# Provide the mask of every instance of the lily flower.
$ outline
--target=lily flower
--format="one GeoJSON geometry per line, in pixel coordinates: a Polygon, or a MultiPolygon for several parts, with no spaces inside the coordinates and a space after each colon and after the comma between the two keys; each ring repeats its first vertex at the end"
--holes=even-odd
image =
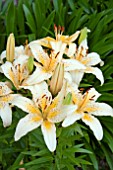
{"type": "Polygon", "coordinates": [[[66,50],[67,44],[69,47],[69,49],[70,47],[72,51],[74,49],[75,52],[76,45],[77,44],[73,43],[78,37],[80,33],[80,31],[77,31],[73,34],[71,36],[67,35],[62,35],[64,31],[64,27],[59,26],[58,28],[55,24],[54,28],[55,34],[56,39],[55,37],[55,39],[50,37],[46,37],[35,41],[33,41],[33,43],[37,43],[45,47],[47,47],[53,50],[54,50],[54,51],[56,55],[59,51],[61,54],[61,55],[66,52],[66,50]]]}
{"type": "Polygon", "coordinates": [[[33,86],[29,86],[29,90],[30,88],[32,95],[33,93],[33,101],[25,97],[20,96],[14,100],[12,104],[20,108],[24,111],[29,113],[29,114],[20,120],[17,126],[15,134],[15,141],[19,140],[22,136],[26,135],[26,134],[34,129],[38,128],[41,124],[41,128],[44,138],[44,140],[49,150],[52,152],[56,149],[56,130],[55,123],[61,122],[65,117],[65,112],[71,113],[72,112],[74,107],[70,105],[71,106],[65,106],[63,107],[62,105],[65,93],[66,83],[62,88],[62,89],[54,99],[53,100],[51,94],[48,90],[48,86],[45,81],[41,83],[33,86]]]}
{"type": "Polygon", "coordinates": [[[29,57],[25,55],[20,55],[20,57],[19,57],[16,59],[15,59],[13,63],[9,62],[10,61],[6,61],[4,64],[3,63],[1,67],[4,74],[7,78],[11,80],[16,88],[19,89],[24,79],[25,80],[29,75],[29,71],[27,65],[29,57]]]}
{"type": "Polygon", "coordinates": [[[8,104],[11,103],[14,98],[15,97],[19,96],[15,94],[11,94],[12,92],[12,91],[7,85],[5,82],[0,82],[0,115],[3,122],[3,126],[6,127],[10,125],[11,125],[12,121],[12,113],[11,106],[8,104]]]}
{"type": "Polygon", "coordinates": [[[52,50],[50,54],[47,54],[47,52],[45,52],[43,48],[38,44],[32,43],[30,43],[29,46],[32,53],[34,57],[37,61],[38,62],[34,62],[35,67],[36,65],[36,70],[34,71],[32,75],[30,75],[28,79],[23,82],[23,86],[27,86],[28,84],[32,84],[32,83],[34,84],[42,82],[43,80],[47,80],[52,76],[55,69],[57,65],[61,60],[60,55],[59,57],[59,53],[57,54],[53,53],[55,52],[53,51],[52,50]]]}
{"type": "Polygon", "coordinates": [[[103,136],[103,130],[101,125],[99,121],[95,116],[113,116],[113,111],[112,107],[105,103],[102,103],[96,102],[97,98],[102,94],[100,94],[93,88],[92,88],[86,92],[86,93],[82,95],[80,92],[75,89],[70,89],[70,90],[72,94],[72,98],[73,104],[75,104],[77,105],[77,109],[71,114],[67,115],[67,116],[63,122],[62,125],[64,127],[66,127],[72,124],[78,120],[82,119],[83,122],[90,127],[94,134],[97,139],[97,140],[101,140],[103,136]]]}
{"type": "MultiPolygon", "coordinates": [[[[74,69],[70,71],[70,72],[72,76],[73,81],[79,85],[84,75],[84,73],[91,73],[95,75],[97,79],[99,79],[101,83],[101,86],[104,82],[104,80],[102,72],[98,67],[92,67],[100,63],[101,65],[102,61],[100,58],[99,54],[98,54],[95,52],[88,53],[87,36],[86,37],[87,33],[85,36],[86,38],[81,41],[80,40],[80,44],[77,50],[76,50],[74,55],[71,55],[70,49],[68,49],[67,54],[71,59],[78,61],[78,63],[86,67],[84,68],[86,69],[82,69],[82,71],[80,67],[80,69],[74,69]]],[[[89,31],[86,27],[83,31],[84,33],[84,31],[89,32],[89,31]]]]}

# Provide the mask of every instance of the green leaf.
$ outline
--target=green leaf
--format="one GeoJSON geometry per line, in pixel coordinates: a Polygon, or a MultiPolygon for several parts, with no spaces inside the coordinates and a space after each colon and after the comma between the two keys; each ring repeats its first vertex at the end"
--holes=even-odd
{"type": "Polygon", "coordinates": [[[27,20],[27,24],[31,30],[32,32],[36,34],[36,27],[34,18],[30,10],[23,4],[23,9],[27,20]]]}
{"type": "Polygon", "coordinates": [[[101,145],[101,147],[105,155],[107,162],[108,163],[111,170],[112,170],[113,166],[113,159],[110,152],[109,152],[108,148],[107,148],[103,145],[101,145]]]}
{"type": "Polygon", "coordinates": [[[10,2],[8,9],[6,17],[6,29],[8,36],[10,33],[14,33],[15,27],[15,7],[13,1],[11,4],[10,2]]]}
{"type": "Polygon", "coordinates": [[[19,28],[19,32],[20,34],[24,34],[25,32],[25,22],[23,8],[23,0],[19,0],[18,4],[17,13],[17,24],[19,28]]]}
{"type": "Polygon", "coordinates": [[[98,99],[98,101],[107,101],[105,102],[109,101],[113,101],[113,94],[107,93],[103,93],[98,99]]]}
{"type": "Polygon", "coordinates": [[[50,162],[54,159],[50,156],[43,156],[45,157],[38,158],[34,160],[24,164],[26,165],[24,166],[29,166],[33,165],[37,164],[35,165],[42,164],[48,162],[50,162]]]}
{"type": "MultiPolygon", "coordinates": [[[[55,11],[52,11],[48,16],[46,20],[44,22],[42,26],[42,28],[44,28],[48,29],[48,31],[53,23],[54,18],[55,14],[55,11]]],[[[47,34],[47,32],[43,29],[42,29],[40,33],[41,36],[46,36],[47,34]]]]}
{"type": "Polygon", "coordinates": [[[113,82],[109,82],[111,83],[105,83],[102,87],[101,85],[98,89],[97,87],[98,91],[102,92],[100,91],[106,91],[106,92],[110,90],[113,90],[113,82]]]}

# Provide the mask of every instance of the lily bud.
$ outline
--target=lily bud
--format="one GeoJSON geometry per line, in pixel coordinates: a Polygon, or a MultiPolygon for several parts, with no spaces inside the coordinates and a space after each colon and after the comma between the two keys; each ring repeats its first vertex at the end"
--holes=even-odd
{"type": "Polygon", "coordinates": [[[8,38],[7,42],[6,51],[6,57],[7,61],[13,62],[15,53],[15,38],[13,33],[11,33],[8,38]]]}
{"type": "Polygon", "coordinates": [[[25,47],[25,54],[29,56],[33,56],[33,55],[29,46],[27,44],[25,47]]]}
{"type": "Polygon", "coordinates": [[[64,105],[68,105],[71,104],[72,100],[72,93],[69,92],[66,96],[63,102],[64,105]]]}
{"type": "Polygon", "coordinates": [[[31,55],[28,60],[27,67],[29,71],[30,74],[33,70],[34,68],[34,59],[31,55]]]}
{"type": "Polygon", "coordinates": [[[81,32],[78,42],[79,44],[80,45],[82,41],[85,41],[83,40],[87,39],[87,35],[89,31],[90,32],[89,28],[88,30],[87,27],[86,27],[82,29],[81,32]]]}
{"type": "Polygon", "coordinates": [[[50,89],[51,93],[55,96],[61,89],[63,84],[64,74],[64,64],[63,63],[59,63],[59,65],[58,63],[55,69],[52,77],[50,83],[50,89]]]}

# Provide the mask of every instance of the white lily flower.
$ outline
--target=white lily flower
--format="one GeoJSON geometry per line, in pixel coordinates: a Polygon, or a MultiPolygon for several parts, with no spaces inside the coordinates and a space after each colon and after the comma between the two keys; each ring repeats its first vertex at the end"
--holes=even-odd
{"type": "Polygon", "coordinates": [[[52,152],[56,149],[56,128],[54,123],[60,122],[65,118],[66,112],[70,113],[77,107],[75,106],[62,106],[63,98],[64,100],[65,90],[65,84],[62,89],[58,94],[52,101],[52,97],[51,94],[48,90],[48,87],[45,81],[41,83],[33,86],[29,86],[29,88],[31,91],[33,95],[33,101],[27,98],[20,96],[17,98],[15,98],[15,102],[13,99],[13,104],[20,108],[26,112],[30,113],[29,114],[20,120],[17,126],[15,134],[15,139],[16,141],[20,139],[21,137],[25,135],[29,132],[38,127],[41,125],[41,129],[44,137],[45,142],[49,150],[52,152]]]}
{"type": "Polygon", "coordinates": [[[62,35],[62,34],[64,31],[64,27],[58,27],[58,28],[55,26],[54,25],[55,35],[56,39],[50,37],[46,37],[32,42],[37,43],[45,47],[47,47],[53,50],[54,50],[54,51],[56,55],[59,51],[61,55],[61,57],[64,52],[65,54],[67,50],[66,46],[67,47],[68,44],[69,48],[73,50],[74,47],[74,51],[72,52],[75,52],[76,46],[76,45],[77,44],[73,43],[78,37],[80,33],[80,31],[77,31],[73,34],[71,36],[67,35],[62,35]]]}
{"type": "Polygon", "coordinates": [[[25,86],[31,84],[31,85],[42,82],[43,80],[47,80],[52,76],[55,69],[57,65],[61,60],[61,55],[60,57],[58,52],[58,54],[53,53],[55,52],[53,51],[52,50],[50,55],[48,55],[40,45],[35,43],[30,43],[29,46],[34,57],[34,58],[38,61],[34,63],[36,67],[36,69],[32,75],[30,75],[28,79],[23,82],[23,86],[25,86]]]}
{"type": "Polygon", "coordinates": [[[82,41],[76,53],[75,52],[75,56],[72,56],[72,59],[70,60],[74,59],[72,60],[78,61],[79,65],[81,64],[81,65],[85,67],[85,69],[81,69],[81,68],[79,69],[77,68],[70,70],[70,72],[72,76],[73,81],[79,85],[84,75],[84,73],[91,73],[95,75],[97,79],[99,79],[101,83],[101,86],[104,82],[104,80],[102,72],[99,68],[95,67],[92,67],[102,62],[102,60],[101,60],[99,55],[95,52],[90,52],[92,53],[87,54],[88,47],[87,45],[87,41],[86,39],[82,41]]]}
{"type": "Polygon", "coordinates": [[[11,125],[12,121],[12,113],[11,106],[8,104],[11,103],[14,98],[15,97],[19,96],[15,94],[11,94],[12,92],[12,90],[8,87],[6,83],[2,82],[0,82],[0,115],[3,122],[3,126],[6,127],[10,125],[11,125]]]}
{"type": "Polygon", "coordinates": [[[12,63],[8,61],[5,62],[1,67],[4,74],[7,78],[11,80],[16,88],[19,89],[19,85],[20,87],[21,85],[23,81],[23,80],[27,78],[29,74],[29,71],[27,67],[28,58],[30,58],[26,55],[21,55],[16,59],[15,59],[13,63],[12,63]]]}
{"type": "Polygon", "coordinates": [[[70,89],[71,93],[72,91],[72,96],[73,104],[76,104],[78,106],[72,114],[67,115],[67,116],[63,122],[62,125],[64,127],[66,127],[72,124],[77,121],[77,120],[82,119],[83,122],[90,127],[94,134],[97,139],[97,140],[101,140],[103,136],[103,132],[102,127],[98,119],[95,117],[93,116],[113,116],[113,111],[112,107],[105,103],[101,103],[95,102],[100,95],[94,88],[92,88],[83,95],[75,89],[75,90],[70,89]]]}

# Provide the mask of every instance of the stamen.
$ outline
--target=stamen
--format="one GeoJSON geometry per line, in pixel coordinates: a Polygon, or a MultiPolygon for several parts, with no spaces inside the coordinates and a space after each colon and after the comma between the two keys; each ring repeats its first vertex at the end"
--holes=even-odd
{"type": "Polygon", "coordinates": [[[59,56],[57,55],[61,52],[58,52],[55,57],[55,59],[59,56]]]}
{"type": "Polygon", "coordinates": [[[45,94],[41,97],[43,98],[47,95],[45,94]]]}

